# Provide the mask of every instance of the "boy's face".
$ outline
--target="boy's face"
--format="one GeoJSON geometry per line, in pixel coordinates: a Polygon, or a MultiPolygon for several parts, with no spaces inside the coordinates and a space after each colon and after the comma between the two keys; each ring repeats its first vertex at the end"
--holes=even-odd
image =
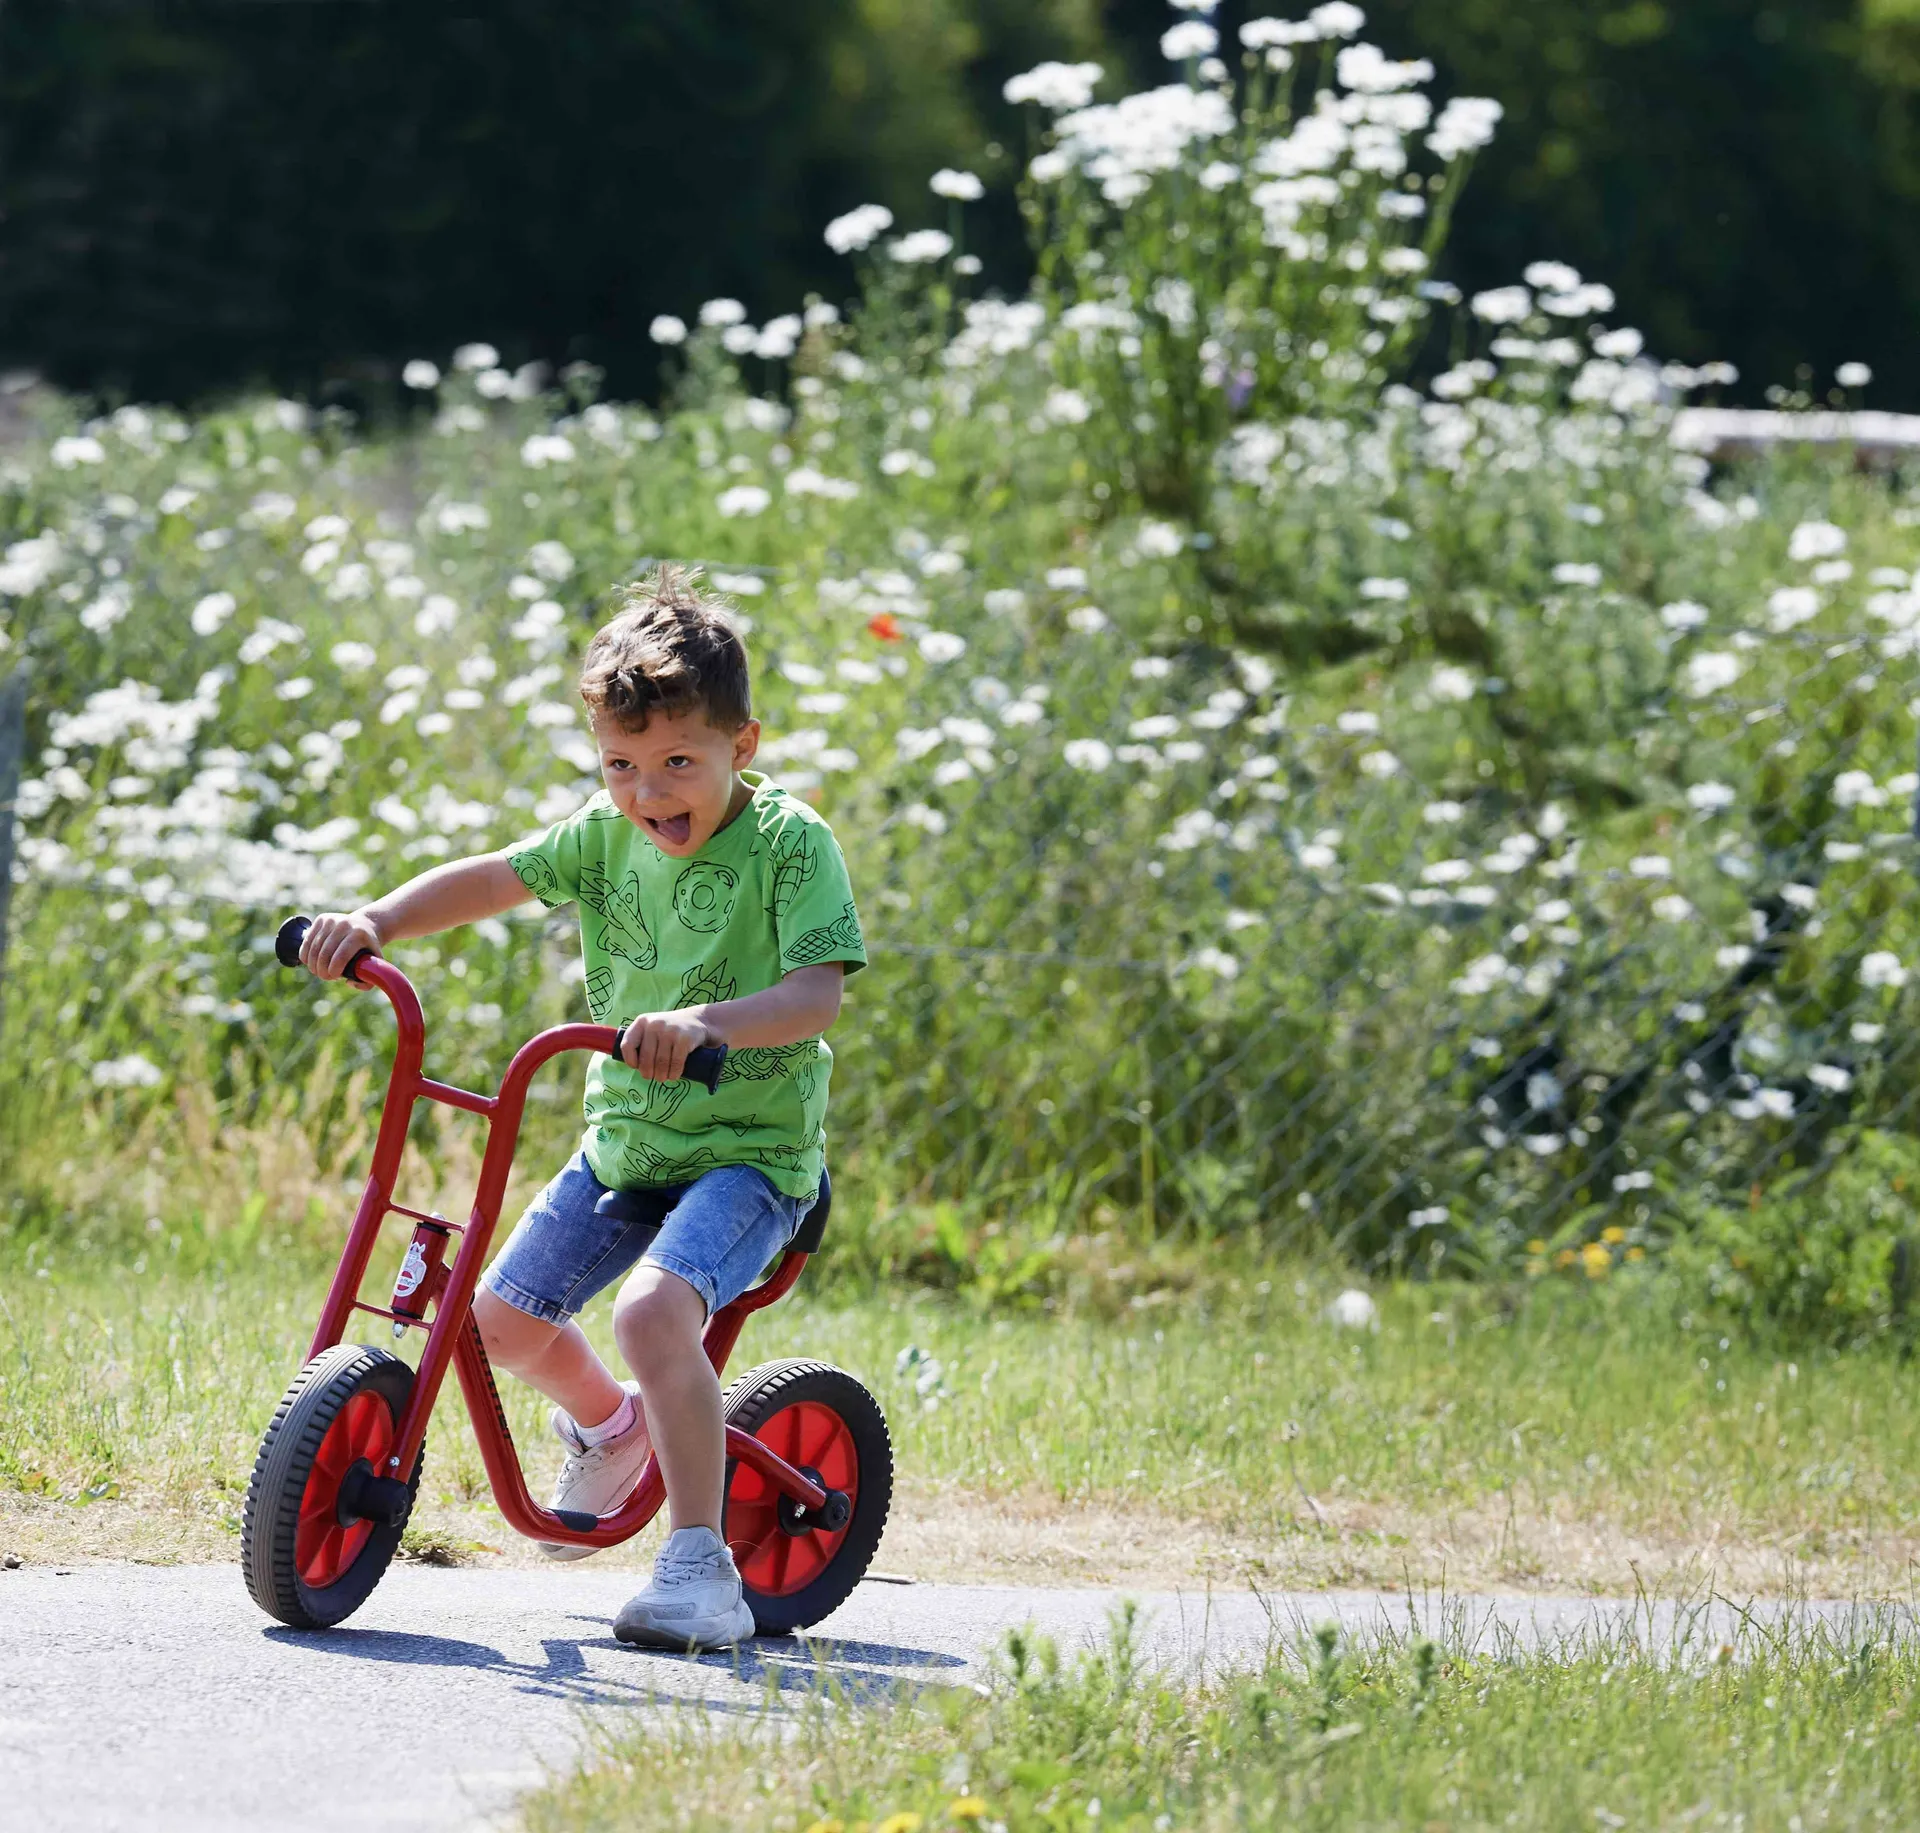
{"type": "Polygon", "coordinates": [[[750,764],[757,750],[761,724],[752,719],[735,734],[717,730],[699,709],[672,715],[654,714],[639,733],[627,731],[605,712],[593,713],[591,723],[599,751],[603,780],[616,808],[666,854],[679,858],[694,855],[729,818],[737,772],[750,764]]]}

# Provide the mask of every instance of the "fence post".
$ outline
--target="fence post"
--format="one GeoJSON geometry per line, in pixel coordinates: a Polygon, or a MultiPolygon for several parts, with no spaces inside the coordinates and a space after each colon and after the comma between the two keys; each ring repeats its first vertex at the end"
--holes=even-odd
{"type": "Polygon", "coordinates": [[[5,994],[5,969],[14,850],[15,812],[24,735],[27,670],[23,664],[6,682],[0,682],[0,1023],[4,1022],[5,994]]]}

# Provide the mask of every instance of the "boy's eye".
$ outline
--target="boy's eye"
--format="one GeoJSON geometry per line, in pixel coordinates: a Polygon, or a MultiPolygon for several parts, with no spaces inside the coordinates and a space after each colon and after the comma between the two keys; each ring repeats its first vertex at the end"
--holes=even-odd
{"type": "Polygon", "coordinates": [[[676,768],[682,765],[690,763],[692,759],[680,754],[676,754],[668,758],[667,762],[670,768],[676,768]]]}

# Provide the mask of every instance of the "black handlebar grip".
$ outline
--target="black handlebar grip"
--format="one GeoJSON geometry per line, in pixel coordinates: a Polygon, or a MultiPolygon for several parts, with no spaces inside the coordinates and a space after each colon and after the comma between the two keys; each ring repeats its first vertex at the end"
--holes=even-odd
{"type": "MultiPolygon", "coordinates": [[[[696,1047],[688,1056],[680,1080],[701,1083],[710,1093],[716,1092],[729,1047],[722,1044],[696,1047]]],[[[613,1045],[607,1054],[623,1062],[622,1051],[626,1027],[621,1025],[616,1031],[613,1045]]]]}
{"type": "Polygon", "coordinates": [[[698,1047],[690,1053],[681,1079],[695,1081],[705,1086],[710,1093],[716,1092],[728,1052],[728,1046],[722,1044],[698,1047]]]}
{"type": "MultiPolygon", "coordinates": [[[[275,956],[283,967],[294,968],[301,965],[300,950],[313,921],[308,917],[297,915],[286,920],[275,935],[275,956]]],[[[361,985],[357,971],[360,961],[374,957],[374,950],[361,950],[352,960],[345,971],[345,978],[361,985]]]]}

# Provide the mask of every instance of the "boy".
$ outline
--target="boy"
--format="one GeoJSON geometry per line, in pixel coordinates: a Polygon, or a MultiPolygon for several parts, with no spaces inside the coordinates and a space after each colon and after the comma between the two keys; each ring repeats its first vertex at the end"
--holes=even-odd
{"type": "MultiPolygon", "coordinates": [[[[838,1015],[844,976],[865,964],[864,947],[843,857],[825,821],[749,766],[759,745],[744,647],[694,573],[668,568],[626,591],[624,607],[591,641],[579,683],[600,755],[604,789],[573,814],[511,850],[445,863],[354,913],[318,916],[303,942],[302,961],[320,978],[338,978],[357,953],[496,915],[529,899],[579,905],[588,1002],[595,1021],[626,1024],[621,1062],[596,1057],[587,1075],[583,1148],[534,1201],[484,1276],[473,1307],[490,1357],[557,1402],[552,1424],[568,1453],[551,1506],[606,1515],[635,1487],[651,1443],[663,1467],[672,1527],[648,1586],[622,1609],[614,1628],[622,1640],[681,1649],[726,1647],[753,1632],[738,1573],[721,1535],[725,1453],[720,1385],[699,1344],[706,1318],[744,1290],[793,1235],[823,1185],[824,1111],[832,1057],[822,1035],[838,1015]],[[617,1382],[572,1319],[582,1304],[625,1274],[614,1308],[615,1340],[638,1381],[617,1382]],[[667,1218],[652,1244],[594,1211],[606,1188],[659,1189],[667,1218]],[[717,1042],[730,1048],[717,1091],[678,1079],[691,1050],[717,1042]]],[[[542,1544],[552,1558],[583,1558],[589,1549],[542,1544]]]]}

